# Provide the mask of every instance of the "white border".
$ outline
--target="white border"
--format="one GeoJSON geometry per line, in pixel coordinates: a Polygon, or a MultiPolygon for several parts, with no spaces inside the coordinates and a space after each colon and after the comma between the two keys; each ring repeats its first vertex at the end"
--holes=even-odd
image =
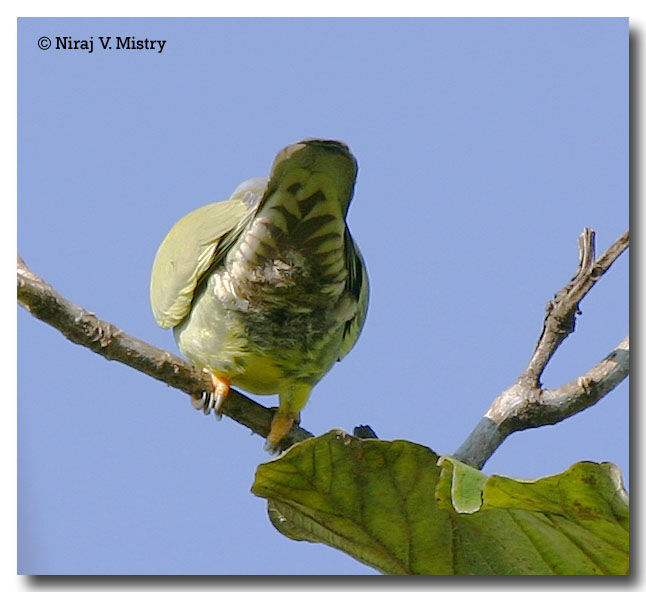
{"type": "MultiPolygon", "coordinates": [[[[13,279],[16,243],[16,105],[17,16],[112,16],[116,17],[137,16],[420,16],[450,17],[501,16],[545,17],[564,16],[630,17],[630,31],[640,33],[640,46],[644,44],[645,3],[633,1],[602,3],[545,0],[539,3],[506,1],[435,3],[403,0],[387,5],[377,6],[353,0],[328,0],[324,3],[277,0],[270,2],[238,2],[220,6],[187,0],[166,6],[155,3],[115,0],[108,4],[90,3],[77,1],[4,3],[0,23],[0,43],[3,80],[8,81],[1,96],[3,153],[0,160],[4,182],[2,228],[0,235],[5,284],[1,294],[6,299],[2,310],[13,311],[13,279]]],[[[16,576],[16,347],[16,315],[4,313],[2,326],[4,350],[1,358],[5,363],[1,439],[0,448],[3,452],[2,472],[5,477],[0,492],[1,523],[4,536],[0,542],[0,587],[4,590],[25,590],[37,585],[32,577],[16,576]]],[[[135,588],[131,580],[115,580],[113,585],[97,580],[103,588],[124,591],[135,588]]],[[[166,588],[185,587],[189,582],[177,579],[158,586],[166,588]]],[[[348,580],[348,586],[376,585],[375,580],[348,580]]],[[[640,84],[644,77],[643,48],[638,61],[638,73],[640,84]]],[[[631,132],[644,137],[643,116],[639,129],[631,128],[631,132]]],[[[228,587],[225,582],[214,580],[208,586],[228,587]]],[[[644,170],[644,153],[634,165],[644,170]]],[[[562,581],[549,580],[550,586],[565,587],[562,581]]],[[[345,586],[335,579],[328,584],[337,588],[345,586]]],[[[326,580],[316,579],[316,587],[327,586],[326,580]]],[[[432,580],[433,585],[443,587],[445,580],[432,580]]],[[[633,568],[640,563],[639,558],[632,557],[633,568]]],[[[257,579],[253,584],[262,585],[268,580],[257,579]]],[[[389,587],[392,580],[383,580],[379,583],[389,587]]],[[[75,589],[83,589],[87,585],[79,582],[75,589]]],[[[298,586],[307,585],[307,581],[299,579],[298,586]]],[[[509,585],[518,585],[518,580],[511,580],[509,585]]],[[[633,208],[639,196],[633,195],[633,208]]],[[[149,581],[145,585],[150,587],[158,585],[149,581]]],[[[632,220],[634,227],[643,220],[632,220]]],[[[42,387],[45,396],[47,386],[45,382],[42,387]]],[[[633,445],[633,455],[640,456],[633,445]]],[[[633,392],[638,392],[638,387],[633,384],[633,392]]],[[[427,579],[422,585],[431,583],[427,579]]]]}

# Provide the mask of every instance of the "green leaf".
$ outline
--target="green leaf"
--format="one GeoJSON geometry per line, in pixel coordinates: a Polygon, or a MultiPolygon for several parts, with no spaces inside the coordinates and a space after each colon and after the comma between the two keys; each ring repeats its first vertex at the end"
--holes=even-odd
{"type": "Polygon", "coordinates": [[[530,481],[487,475],[452,458],[439,457],[428,448],[410,442],[357,439],[338,429],[298,444],[278,458],[259,466],[252,492],[268,500],[269,519],[280,532],[295,540],[326,543],[385,573],[442,575],[459,574],[625,574],[628,568],[628,499],[617,467],[608,463],[579,462],[561,474],[530,481]]]}

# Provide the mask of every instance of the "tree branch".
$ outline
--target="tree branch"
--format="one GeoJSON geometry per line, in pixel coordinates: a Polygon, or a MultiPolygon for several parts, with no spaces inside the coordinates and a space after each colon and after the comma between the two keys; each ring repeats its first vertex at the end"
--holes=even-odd
{"type": "MultiPolygon", "coordinates": [[[[212,383],[207,375],[175,355],[155,347],[126,333],[110,323],[97,318],[94,314],[68,301],[51,286],[30,270],[18,254],[17,269],[17,288],[18,302],[34,316],[56,328],[71,341],[86,347],[108,359],[119,361],[190,395],[197,396],[212,389],[212,383]]],[[[259,404],[231,388],[221,412],[263,437],[269,433],[273,411],[259,404]]],[[[312,437],[311,433],[296,425],[281,442],[281,448],[286,448],[296,442],[312,437]]]]}
{"type": "MultiPolygon", "coordinates": [[[[628,246],[629,234],[625,233],[596,262],[594,254],[594,231],[586,228],[578,239],[579,251],[579,267],[574,277],[548,304],[542,332],[529,363],[516,382],[497,397],[483,418],[454,455],[460,459],[480,469],[507,436],[516,431],[556,423],[594,404],[624,379],[629,369],[629,342],[627,336],[606,358],[585,374],[557,389],[545,390],[541,389],[540,378],[547,364],[561,343],[574,329],[579,303],[604,273],[628,246]]],[[[139,340],[62,297],[56,290],[31,271],[18,255],[17,280],[19,303],[33,315],[56,328],[71,341],[86,347],[110,360],[115,360],[130,366],[191,395],[198,396],[212,388],[210,377],[175,355],[139,340]]],[[[232,389],[222,409],[224,414],[264,437],[269,433],[273,411],[232,389]]],[[[282,449],[313,435],[296,425],[281,442],[282,449]]]]}
{"type": "Polygon", "coordinates": [[[629,232],[624,233],[596,262],[594,244],[595,232],[586,227],[578,238],[579,256],[579,266],[577,272],[570,282],[548,303],[542,331],[535,349],[527,366],[514,384],[499,395],[473,431],[453,456],[477,468],[481,468],[507,436],[516,431],[557,423],[596,403],[627,376],[629,369],[629,341],[628,336],[603,360],[582,376],[556,389],[546,390],[541,388],[540,378],[547,364],[564,339],[575,330],[575,316],[580,313],[578,306],[584,297],[629,244],[629,232]]]}

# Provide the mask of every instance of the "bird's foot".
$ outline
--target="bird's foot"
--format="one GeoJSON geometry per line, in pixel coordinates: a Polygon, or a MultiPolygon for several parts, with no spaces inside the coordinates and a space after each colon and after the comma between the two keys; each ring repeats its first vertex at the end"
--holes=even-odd
{"type": "Polygon", "coordinates": [[[278,409],[274,414],[271,425],[271,428],[266,440],[264,449],[271,454],[277,454],[281,451],[280,442],[290,431],[295,422],[298,424],[300,414],[297,412],[282,412],[278,409]]]}
{"type": "Polygon", "coordinates": [[[212,409],[216,419],[220,420],[222,416],[221,410],[229,393],[230,384],[228,380],[217,376],[207,369],[204,369],[211,379],[213,386],[213,392],[203,392],[201,396],[197,397],[192,397],[191,401],[194,407],[198,410],[202,410],[204,414],[209,414],[212,409]]]}

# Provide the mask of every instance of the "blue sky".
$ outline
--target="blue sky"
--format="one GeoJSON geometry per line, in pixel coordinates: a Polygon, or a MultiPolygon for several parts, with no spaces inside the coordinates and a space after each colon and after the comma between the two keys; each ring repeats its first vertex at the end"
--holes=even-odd
{"type": "MultiPolygon", "coordinates": [[[[149,274],[156,248],[172,224],[191,209],[225,198],[245,178],[267,175],[275,154],[286,145],[312,135],[343,140],[351,147],[361,167],[348,222],[367,262],[372,291],[367,324],[355,349],[318,384],[302,416],[302,425],[315,433],[369,423],[382,439],[408,439],[447,454],[456,450],[498,393],[511,384],[527,362],[540,332],[545,302],[570,279],[577,265],[576,237],[585,225],[596,229],[599,254],[628,227],[628,23],[626,19],[156,19],[22,19],[18,26],[18,249],[28,264],[66,297],[141,339],[176,352],[172,334],[157,328],[148,305],[149,274]],[[102,51],[98,35],[167,40],[163,51],[102,51]],[[93,52],[37,48],[41,36],[96,40],[93,52]]],[[[184,394],[72,344],[20,308],[18,312],[18,568],[21,573],[130,574],[371,574],[376,572],[333,549],[283,538],[268,522],[264,501],[249,494],[256,466],[267,459],[262,440],[228,418],[219,423],[193,410],[184,394]]],[[[595,406],[560,424],[512,435],[486,465],[485,472],[530,478],[560,472],[578,460],[613,461],[628,479],[628,381],[595,406]]],[[[628,255],[624,254],[582,303],[576,331],[561,347],[543,377],[547,388],[569,381],[602,359],[628,333],[628,255]]],[[[276,405],[276,397],[258,397],[261,404],[276,405]]]]}

